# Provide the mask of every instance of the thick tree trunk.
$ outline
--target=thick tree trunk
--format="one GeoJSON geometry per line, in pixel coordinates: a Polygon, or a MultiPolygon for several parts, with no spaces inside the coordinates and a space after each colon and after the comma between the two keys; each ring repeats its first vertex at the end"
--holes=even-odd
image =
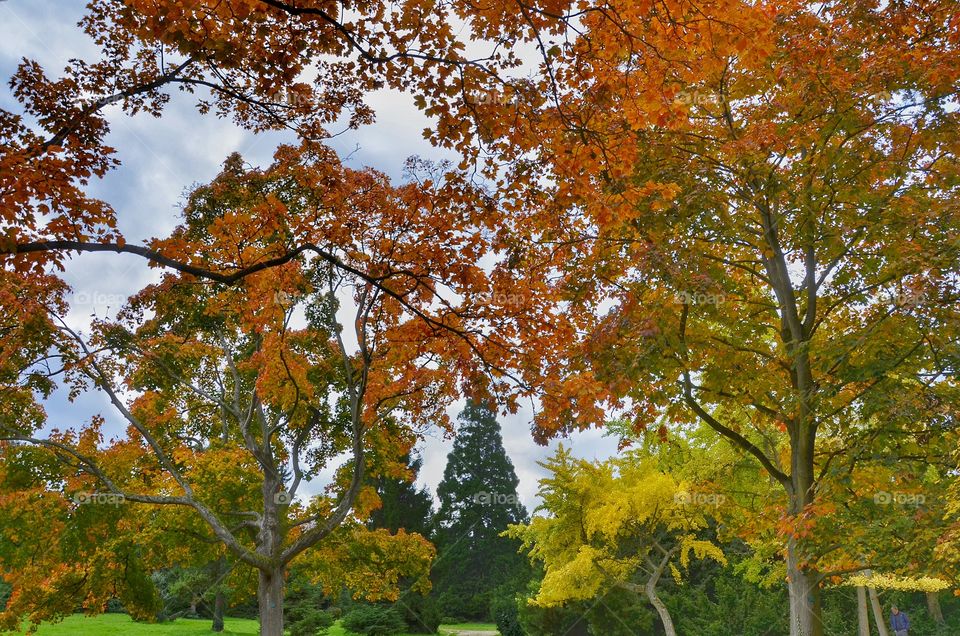
{"type": "Polygon", "coordinates": [[[224,592],[221,590],[217,590],[215,597],[213,615],[213,620],[212,631],[216,632],[220,632],[224,631],[224,618],[226,599],[224,592]]]}
{"type": "Polygon", "coordinates": [[[858,633],[858,636],[871,636],[867,600],[867,592],[865,587],[861,586],[857,586],[856,590],[857,596],[858,633]]]}
{"type": "Polygon", "coordinates": [[[264,478],[262,489],[263,501],[263,514],[257,540],[257,552],[264,557],[268,565],[259,569],[258,602],[260,617],[260,636],[284,636],[283,619],[284,579],[285,566],[279,562],[282,540],[279,520],[279,507],[288,503],[280,494],[282,483],[275,474],[267,473],[264,478]]]}
{"type": "Polygon", "coordinates": [[[939,601],[939,592],[927,592],[926,594],[929,616],[939,625],[944,625],[945,621],[939,601]]]}
{"type": "Polygon", "coordinates": [[[821,618],[820,591],[817,573],[805,570],[800,567],[795,540],[791,539],[788,542],[788,556],[787,560],[788,578],[788,587],[790,606],[790,636],[823,636],[823,631],[821,618]]]}
{"type": "Polygon", "coordinates": [[[869,587],[869,595],[875,622],[876,622],[879,636],[889,636],[885,620],[876,589],[873,587],[869,587]]]}
{"type": "Polygon", "coordinates": [[[284,632],[283,611],[284,577],[281,569],[269,572],[263,570],[259,571],[258,602],[260,617],[260,636],[283,636],[284,632]]]}
{"type": "MultiPolygon", "coordinates": [[[[788,588],[790,604],[790,636],[824,636],[821,612],[821,598],[818,572],[803,566],[802,552],[798,540],[792,537],[787,540],[787,562],[788,588]]],[[[814,470],[813,465],[815,433],[810,424],[796,428],[791,434],[792,451],[791,472],[790,514],[800,516],[813,500],[814,492],[814,470]]]]}

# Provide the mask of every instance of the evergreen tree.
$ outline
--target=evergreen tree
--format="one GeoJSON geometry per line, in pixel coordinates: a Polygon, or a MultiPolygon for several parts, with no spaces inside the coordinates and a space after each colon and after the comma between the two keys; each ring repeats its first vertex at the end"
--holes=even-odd
{"type": "Polygon", "coordinates": [[[426,488],[417,488],[414,482],[422,466],[422,458],[408,455],[406,458],[412,478],[408,479],[379,476],[371,481],[381,500],[382,506],[373,512],[367,524],[370,529],[385,528],[394,533],[402,527],[409,533],[417,533],[429,538],[431,525],[430,521],[433,503],[432,496],[426,488]]]}
{"type": "Polygon", "coordinates": [[[434,587],[442,612],[445,616],[465,619],[490,620],[492,601],[497,595],[523,589],[529,574],[529,566],[523,556],[518,554],[519,542],[499,536],[509,525],[527,522],[527,514],[517,495],[518,478],[503,445],[501,430],[493,411],[481,404],[471,401],[460,415],[456,439],[438,489],[439,509],[436,515],[434,541],[439,552],[433,571],[434,587]]]}

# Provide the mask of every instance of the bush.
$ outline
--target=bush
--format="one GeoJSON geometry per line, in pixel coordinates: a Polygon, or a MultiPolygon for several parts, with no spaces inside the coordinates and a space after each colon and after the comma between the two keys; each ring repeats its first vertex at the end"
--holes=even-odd
{"type": "Polygon", "coordinates": [[[393,607],[399,612],[406,626],[405,632],[412,634],[436,634],[441,621],[441,617],[434,598],[417,593],[412,592],[403,595],[393,607]]]}
{"type": "Polygon", "coordinates": [[[322,636],[327,634],[328,630],[334,623],[334,617],[328,612],[316,608],[302,610],[297,616],[297,618],[288,624],[290,636],[322,636]]]}
{"type": "Polygon", "coordinates": [[[519,614],[518,600],[515,596],[506,594],[500,594],[495,596],[491,604],[491,613],[501,636],[526,636],[526,632],[523,629],[520,623],[519,614]]]}
{"type": "Polygon", "coordinates": [[[393,636],[404,632],[406,626],[399,612],[394,607],[370,606],[361,606],[348,613],[341,624],[349,632],[371,636],[393,636]]]}

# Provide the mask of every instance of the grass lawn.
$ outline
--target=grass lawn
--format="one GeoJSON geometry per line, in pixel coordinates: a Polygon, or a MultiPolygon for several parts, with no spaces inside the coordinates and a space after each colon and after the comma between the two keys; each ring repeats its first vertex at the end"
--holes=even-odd
{"type": "MultiPolygon", "coordinates": [[[[473,623],[463,623],[461,624],[440,625],[439,632],[439,636],[448,636],[459,633],[460,630],[467,631],[486,631],[495,632],[497,627],[493,624],[473,623]]],[[[328,636],[348,636],[348,633],[342,628],[338,622],[328,631],[328,636]]]]}
{"type": "MultiPolygon", "coordinates": [[[[59,623],[42,625],[37,632],[38,636],[191,636],[203,634],[215,634],[210,630],[211,620],[179,619],[171,623],[155,624],[136,623],[125,614],[105,614],[94,617],[88,617],[81,615],[73,615],[59,623]]],[[[227,618],[222,636],[257,636],[259,623],[255,620],[227,618]]],[[[466,623],[462,624],[441,626],[439,634],[444,635],[457,632],[451,630],[492,631],[496,629],[493,624],[466,623]]],[[[336,625],[329,632],[329,636],[348,636],[341,626],[336,625]]]]}
{"type": "MultiPolygon", "coordinates": [[[[125,614],[105,614],[94,617],[87,617],[79,614],[68,617],[63,621],[55,624],[43,624],[36,633],[40,636],[187,636],[203,634],[214,634],[211,629],[212,620],[179,619],[173,622],[158,624],[136,623],[125,614]]],[[[224,636],[256,636],[259,631],[259,624],[256,620],[227,618],[225,622],[225,631],[220,633],[224,636]]]]}

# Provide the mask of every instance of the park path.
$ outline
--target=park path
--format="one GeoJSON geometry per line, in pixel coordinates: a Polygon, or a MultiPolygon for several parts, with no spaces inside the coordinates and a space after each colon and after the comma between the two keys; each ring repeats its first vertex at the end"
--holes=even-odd
{"type": "Polygon", "coordinates": [[[449,634],[452,636],[499,636],[499,632],[495,631],[462,630],[454,629],[448,629],[449,634]]]}

